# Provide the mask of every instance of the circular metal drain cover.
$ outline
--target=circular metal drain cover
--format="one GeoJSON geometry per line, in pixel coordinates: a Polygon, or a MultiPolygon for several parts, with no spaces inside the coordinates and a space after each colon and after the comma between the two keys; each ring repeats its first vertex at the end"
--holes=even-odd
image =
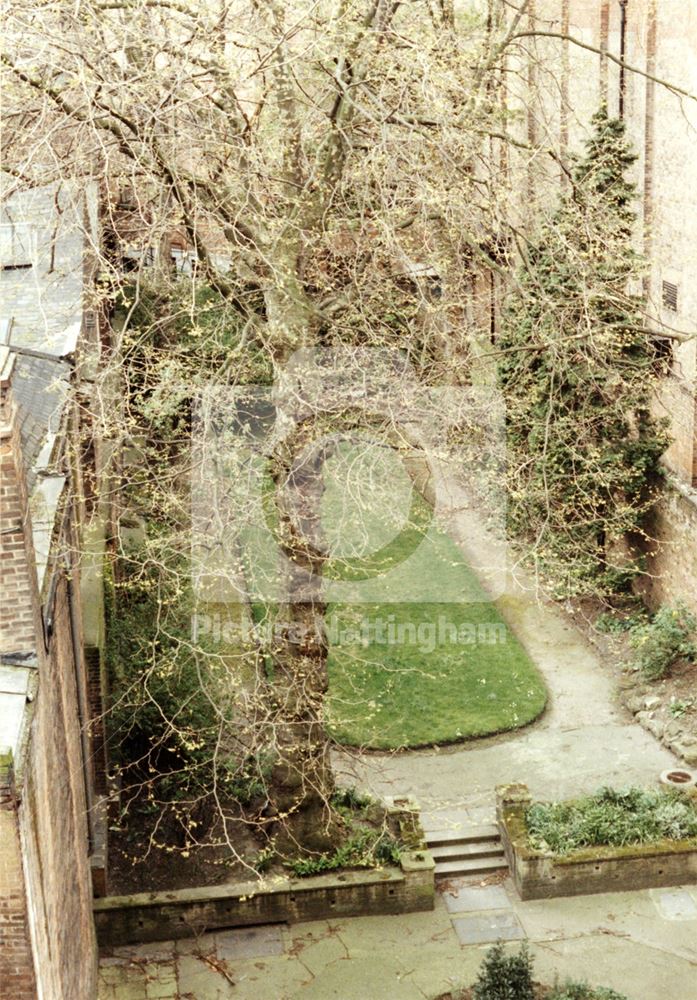
{"type": "Polygon", "coordinates": [[[674,768],[663,771],[660,776],[660,783],[673,787],[684,787],[696,783],[696,779],[694,773],[685,769],[679,768],[674,768]]]}

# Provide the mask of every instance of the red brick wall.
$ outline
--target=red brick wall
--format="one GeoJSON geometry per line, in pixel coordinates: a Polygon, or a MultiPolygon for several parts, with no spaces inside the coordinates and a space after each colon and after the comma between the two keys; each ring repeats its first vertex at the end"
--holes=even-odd
{"type": "Polygon", "coordinates": [[[15,797],[7,761],[0,756],[0,1000],[35,1000],[36,994],[32,955],[27,926],[26,903],[15,797]]]}
{"type": "Polygon", "coordinates": [[[0,653],[32,651],[36,644],[35,611],[32,588],[33,577],[28,556],[32,552],[31,531],[26,515],[25,480],[14,407],[9,390],[9,380],[6,376],[0,383],[0,653]]]}
{"type": "Polygon", "coordinates": [[[54,627],[48,654],[39,659],[39,684],[19,815],[26,870],[31,929],[43,995],[52,1000],[92,1000],[96,990],[96,950],[92,913],[92,895],[85,788],[82,761],[81,732],[71,634],[68,587],[65,576],[61,575],[56,586],[53,613],[54,627]]]}
{"type": "MultiPolygon", "coordinates": [[[[71,592],[63,568],[49,561],[44,594],[39,597],[22,459],[10,389],[11,364],[6,355],[0,361],[0,599],[2,629],[1,652],[34,652],[38,662],[38,686],[33,704],[28,740],[15,764],[16,787],[9,788],[9,771],[0,790],[0,904],[0,1000],[25,1000],[38,994],[45,1000],[92,1000],[96,995],[96,948],[92,912],[92,886],[89,862],[86,780],[91,782],[92,760],[84,761],[81,714],[90,714],[86,693],[82,710],[78,690],[78,671],[83,671],[81,635],[73,631],[80,615],[71,616],[71,592]],[[41,602],[50,599],[53,630],[46,651],[41,623],[41,602]]],[[[57,540],[56,550],[73,551],[74,538],[57,540]]],[[[79,580],[74,576],[74,590],[79,590],[79,580]]]]}

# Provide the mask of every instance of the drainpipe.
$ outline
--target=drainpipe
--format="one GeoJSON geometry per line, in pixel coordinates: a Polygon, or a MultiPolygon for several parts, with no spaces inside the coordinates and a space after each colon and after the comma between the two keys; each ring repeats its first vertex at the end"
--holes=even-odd
{"type": "Polygon", "coordinates": [[[626,40],[627,10],[628,0],[619,0],[620,6],[620,58],[621,62],[619,80],[619,118],[624,120],[625,104],[626,73],[624,64],[626,51],[626,40]]]}
{"type": "Polygon", "coordinates": [[[86,803],[86,823],[90,855],[93,851],[95,843],[94,814],[94,798],[90,773],[91,751],[88,730],[90,715],[87,693],[85,689],[85,671],[83,651],[80,635],[80,625],[77,614],[72,559],[68,556],[66,568],[67,597],[69,609],[70,634],[77,691],[78,706],[78,717],[83,761],[82,766],[83,781],[86,803]]]}

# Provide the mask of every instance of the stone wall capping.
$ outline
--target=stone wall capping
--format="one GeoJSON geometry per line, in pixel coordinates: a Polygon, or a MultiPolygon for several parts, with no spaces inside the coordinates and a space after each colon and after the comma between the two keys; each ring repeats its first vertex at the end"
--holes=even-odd
{"type": "Polygon", "coordinates": [[[326,918],[406,913],[434,909],[434,862],[427,849],[403,852],[399,867],[392,866],[379,869],[342,871],[303,878],[278,875],[254,881],[228,882],[215,886],[190,888],[168,892],[146,893],[97,899],[93,904],[98,941],[102,947],[188,937],[210,930],[275,923],[292,923],[326,918]]]}

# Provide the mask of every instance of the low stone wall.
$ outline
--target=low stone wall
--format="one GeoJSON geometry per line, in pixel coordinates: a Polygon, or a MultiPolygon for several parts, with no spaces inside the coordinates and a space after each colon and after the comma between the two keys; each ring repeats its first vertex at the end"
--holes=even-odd
{"type": "Polygon", "coordinates": [[[644,681],[639,673],[631,673],[622,678],[620,683],[622,703],[634,716],[636,721],[651,733],[681,759],[688,768],[697,767],[697,737],[694,724],[689,715],[675,718],[670,710],[671,704],[662,685],[644,681]]]}
{"type": "Polygon", "coordinates": [[[497,789],[497,819],[507,860],[520,898],[526,900],[631,890],[655,887],[697,883],[697,844],[693,841],[669,841],[618,848],[608,847],[579,850],[563,858],[542,854],[531,849],[527,843],[524,814],[532,800],[526,785],[508,785],[497,789]]]}
{"type": "Polygon", "coordinates": [[[366,915],[393,914],[434,909],[434,861],[425,849],[403,854],[400,866],[378,870],[354,871],[303,878],[273,877],[261,882],[227,883],[219,886],[98,899],[94,903],[94,914],[99,944],[103,947],[195,936],[207,930],[285,922],[291,923],[309,920],[366,915]]]}

